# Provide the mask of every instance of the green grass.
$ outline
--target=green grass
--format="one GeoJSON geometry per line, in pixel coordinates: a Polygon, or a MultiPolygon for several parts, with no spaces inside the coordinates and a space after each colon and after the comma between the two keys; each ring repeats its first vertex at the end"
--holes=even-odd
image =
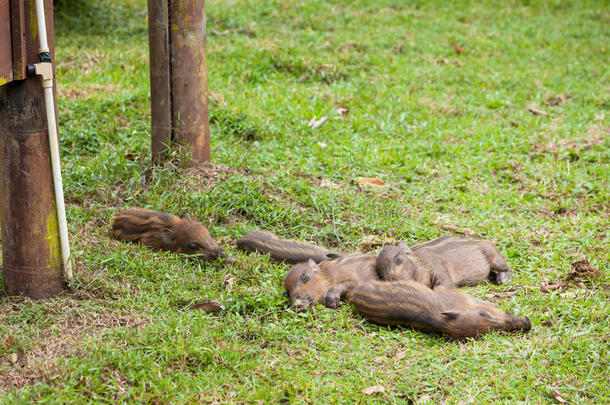
{"type": "Polygon", "coordinates": [[[177,157],[158,169],[150,166],[150,122],[146,2],[142,0],[56,1],[59,122],[65,189],[76,269],[73,293],[45,302],[3,297],[0,301],[0,381],[5,403],[130,402],[180,403],[277,401],[331,403],[384,402],[556,402],[555,394],[573,403],[610,403],[609,348],[610,97],[609,48],[610,7],[603,1],[545,1],[450,2],[436,1],[207,1],[208,57],[213,163],[240,169],[225,171],[207,187],[188,175],[177,157]],[[478,236],[493,240],[515,270],[515,280],[507,286],[482,285],[464,289],[475,297],[497,301],[504,310],[531,317],[534,327],[527,335],[489,335],[462,343],[401,328],[389,330],[365,322],[348,306],[298,315],[288,310],[281,283],[289,266],[235,250],[234,241],[248,231],[260,228],[350,252],[359,251],[363,236],[421,241],[444,235],[443,224],[472,229],[478,236]],[[188,214],[203,221],[238,263],[235,267],[194,263],[179,256],[112,241],[106,236],[111,215],[121,207],[143,207],[188,214]],[[565,278],[572,260],[584,254],[603,275],[586,288],[542,293],[540,285],[565,278]],[[221,300],[227,310],[216,314],[189,311],[189,304],[210,299],[221,300]],[[354,178],[381,176],[386,187],[359,189],[354,178]],[[386,392],[366,396],[360,390],[378,383],[386,392]],[[320,129],[306,126],[312,117],[330,117],[320,129]],[[11,353],[21,353],[17,366],[7,361],[11,353]],[[546,111],[547,115],[532,115],[527,105],[546,111]],[[566,96],[558,105],[548,105],[549,98],[566,96]],[[235,277],[231,291],[224,287],[228,277],[235,277]],[[337,111],[338,105],[350,110],[343,118],[337,111]],[[460,45],[466,52],[459,55],[452,45],[460,45]]]}

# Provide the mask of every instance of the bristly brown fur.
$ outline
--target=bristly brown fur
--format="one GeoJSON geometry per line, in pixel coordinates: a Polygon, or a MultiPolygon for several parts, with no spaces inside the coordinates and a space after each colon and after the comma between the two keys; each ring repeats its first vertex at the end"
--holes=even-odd
{"type": "Polygon", "coordinates": [[[187,216],[177,216],[156,211],[143,209],[130,209],[117,213],[114,218],[111,233],[114,239],[139,243],[152,248],[197,256],[206,259],[213,259],[219,257],[226,257],[223,251],[213,239],[208,230],[200,223],[187,216]]]}
{"type": "Polygon", "coordinates": [[[322,261],[319,266],[313,260],[293,266],[285,278],[285,287],[292,304],[294,310],[303,310],[320,303],[330,308],[336,308],[342,299],[345,300],[349,298],[353,289],[358,285],[380,279],[375,269],[376,259],[374,255],[348,255],[334,260],[322,261]]]}
{"type": "Polygon", "coordinates": [[[237,241],[237,246],[241,249],[250,252],[268,253],[275,260],[280,261],[285,261],[291,264],[301,263],[311,259],[318,263],[329,259],[333,259],[341,256],[341,255],[324,248],[307,243],[293,240],[280,239],[274,234],[268,231],[258,230],[249,233],[237,241]]]}
{"type": "Polygon", "coordinates": [[[456,339],[476,336],[495,331],[530,331],[532,322],[526,317],[520,317],[505,313],[492,303],[473,300],[453,287],[434,290],[414,281],[374,281],[361,284],[354,288],[351,297],[351,301],[362,316],[373,322],[382,325],[400,325],[424,331],[444,333],[456,339]]]}
{"type": "Polygon", "coordinates": [[[468,285],[474,284],[485,280],[489,280],[498,284],[502,284],[512,278],[512,270],[492,242],[485,240],[477,240],[455,236],[446,236],[430,241],[416,244],[410,248],[403,243],[396,246],[387,246],[378,254],[377,269],[381,278],[386,281],[411,280],[421,283],[431,288],[468,285]]]}

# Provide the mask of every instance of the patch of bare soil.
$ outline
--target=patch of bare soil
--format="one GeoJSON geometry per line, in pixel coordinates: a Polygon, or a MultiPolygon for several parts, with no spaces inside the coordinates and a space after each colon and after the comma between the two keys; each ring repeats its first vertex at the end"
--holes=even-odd
{"type": "MultiPolygon", "coordinates": [[[[37,331],[39,335],[26,345],[26,349],[18,349],[19,339],[11,334],[5,341],[0,341],[1,345],[11,353],[7,356],[0,357],[0,393],[6,393],[50,378],[60,373],[59,359],[80,355],[85,356],[82,346],[84,338],[100,336],[107,330],[120,327],[137,327],[149,322],[148,317],[134,310],[97,308],[93,309],[84,309],[81,301],[71,298],[62,297],[45,302],[45,315],[54,319],[53,324],[49,327],[43,327],[37,331]]],[[[10,325],[10,319],[18,315],[30,301],[28,298],[3,298],[0,302],[0,323],[13,329],[10,325]]],[[[14,327],[16,335],[19,328],[14,327]]]]}
{"type": "Polygon", "coordinates": [[[202,192],[212,187],[221,182],[234,173],[246,174],[246,169],[240,168],[235,168],[223,165],[216,165],[209,163],[205,163],[200,165],[196,165],[188,168],[183,172],[182,177],[186,180],[181,183],[190,192],[202,192]],[[194,181],[187,181],[189,180],[196,180],[194,181]]]}

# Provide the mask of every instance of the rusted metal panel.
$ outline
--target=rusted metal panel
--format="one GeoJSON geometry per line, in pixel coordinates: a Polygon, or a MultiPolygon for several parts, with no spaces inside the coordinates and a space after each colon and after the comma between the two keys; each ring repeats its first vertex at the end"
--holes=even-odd
{"type": "Polygon", "coordinates": [[[210,148],[208,108],[208,91],[206,57],[206,25],[204,0],[170,0],[169,15],[169,38],[171,54],[171,77],[172,119],[175,141],[189,145],[192,159],[197,162],[206,162],[210,160],[210,148]]]}
{"type": "Polygon", "coordinates": [[[11,25],[13,69],[13,79],[17,80],[24,79],[26,75],[27,58],[26,43],[26,34],[25,1],[21,0],[10,0],[11,12],[11,25]]]}
{"type": "Polygon", "coordinates": [[[0,0],[0,86],[12,80],[13,75],[12,68],[12,50],[11,35],[10,6],[8,0],[0,0]]]}
{"type": "Polygon", "coordinates": [[[170,57],[169,52],[169,6],[167,0],[148,0],[148,18],[150,61],[151,110],[151,138],[153,163],[160,163],[162,155],[167,149],[171,141],[172,126],[171,121],[170,57]]]}
{"type": "MultiPolygon", "coordinates": [[[[43,88],[39,77],[30,77],[24,80],[14,80],[0,88],[0,214],[2,234],[2,271],[6,292],[10,295],[22,294],[34,298],[44,298],[59,294],[64,287],[58,228],[53,188],[43,88]]],[[[34,63],[38,61],[38,36],[35,17],[29,24],[24,37],[27,46],[23,47],[24,62],[34,63]]],[[[52,0],[45,0],[49,45],[54,56],[52,0]]],[[[23,15],[34,15],[34,1],[24,1],[23,15]]]]}

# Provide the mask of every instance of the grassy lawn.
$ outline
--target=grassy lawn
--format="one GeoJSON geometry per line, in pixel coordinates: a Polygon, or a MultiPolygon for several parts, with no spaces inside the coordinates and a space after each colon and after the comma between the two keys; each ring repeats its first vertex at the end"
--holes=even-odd
{"type": "Polygon", "coordinates": [[[606,1],[496,1],[485,2],[324,0],[209,0],[206,5],[213,168],[187,169],[177,155],[160,168],[150,165],[150,115],[146,1],[142,0],[56,1],[58,103],[65,188],[76,269],[72,292],[42,303],[14,297],[0,297],[0,392],[4,403],[132,402],[173,403],[282,401],[316,403],[391,402],[406,403],[569,402],[598,404],[610,402],[610,251],[610,7],[606,1]],[[459,342],[406,329],[384,329],[363,321],[350,306],[296,314],[288,310],[281,283],[289,266],[237,251],[234,240],[253,229],[268,229],[284,237],[306,240],[346,252],[376,251],[385,243],[402,239],[414,243],[458,231],[493,240],[515,271],[515,279],[505,286],[483,285],[463,289],[474,297],[497,302],[506,311],[531,318],[534,327],[528,334],[495,335],[459,342]],[[143,207],[188,214],[202,221],[237,263],[232,267],[192,261],[107,238],[112,214],[123,207],[143,207]],[[544,286],[565,279],[573,261],[584,255],[603,275],[589,283],[551,290],[544,286]],[[221,301],[227,310],[213,314],[189,310],[191,304],[211,299],[221,301]],[[381,177],[384,186],[359,186],[358,177],[381,177]],[[386,391],[365,395],[363,388],[381,384],[386,391]],[[322,127],[307,126],[313,118],[329,117],[322,127]]]}

